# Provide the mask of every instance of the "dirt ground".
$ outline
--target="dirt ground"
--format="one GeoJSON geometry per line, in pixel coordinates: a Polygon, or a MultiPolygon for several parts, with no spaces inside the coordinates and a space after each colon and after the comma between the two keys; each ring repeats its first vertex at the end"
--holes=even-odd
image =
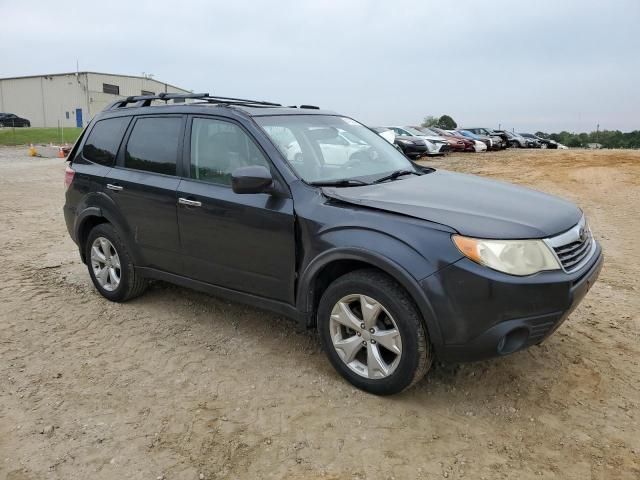
{"type": "Polygon", "coordinates": [[[112,304],[95,293],[62,218],[64,163],[59,159],[29,159],[24,148],[1,148],[0,153],[0,367],[0,479],[196,479],[200,478],[381,479],[488,478],[639,479],[640,463],[640,151],[522,151],[459,155],[426,162],[439,167],[507,180],[566,197],[582,205],[607,258],[599,281],[564,325],[542,345],[501,359],[457,366],[439,366],[412,390],[390,398],[378,398],[353,389],[334,372],[312,333],[295,331],[292,323],[278,316],[162,283],[155,283],[144,296],[125,304],[112,304]]]}

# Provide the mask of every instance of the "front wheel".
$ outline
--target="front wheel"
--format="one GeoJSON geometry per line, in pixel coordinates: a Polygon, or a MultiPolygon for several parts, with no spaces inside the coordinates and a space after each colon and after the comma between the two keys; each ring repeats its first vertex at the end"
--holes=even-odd
{"type": "Polygon", "coordinates": [[[318,327],[323,347],[335,369],[356,387],[377,395],[388,395],[397,393],[411,386],[421,379],[430,368],[433,358],[427,334],[416,306],[406,291],[391,278],[379,271],[366,269],[349,273],[335,280],[327,289],[321,298],[318,310],[318,327]]]}

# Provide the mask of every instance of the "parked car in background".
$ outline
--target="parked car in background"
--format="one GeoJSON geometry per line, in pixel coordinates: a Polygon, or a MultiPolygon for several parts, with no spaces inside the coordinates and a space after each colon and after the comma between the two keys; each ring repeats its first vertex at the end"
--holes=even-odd
{"type": "Polygon", "coordinates": [[[438,154],[430,153],[436,151],[436,147],[427,140],[420,137],[396,134],[393,130],[387,127],[372,127],[371,129],[380,135],[388,141],[390,136],[388,132],[391,132],[394,136],[392,143],[407,157],[414,160],[424,156],[438,154]]]}
{"type": "Polygon", "coordinates": [[[542,148],[542,143],[535,135],[526,133],[520,133],[518,134],[527,140],[528,148],[542,148]]]}
{"type": "MultiPolygon", "coordinates": [[[[464,146],[464,151],[473,152],[478,150],[475,140],[466,137],[458,132],[454,130],[448,130],[442,129],[438,127],[431,127],[430,129],[438,133],[446,138],[451,138],[457,141],[461,141],[464,146]]],[[[483,142],[478,142],[484,147],[481,151],[486,151],[486,146],[483,142]]]]}
{"type": "Polygon", "coordinates": [[[504,132],[496,132],[491,129],[482,127],[475,127],[473,128],[464,128],[464,130],[469,131],[477,135],[482,135],[491,138],[493,146],[492,147],[494,150],[503,149],[508,147],[508,142],[506,138],[503,138],[504,132]]]}
{"type": "Polygon", "coordinates": [[[496,135],[501,137],[503,141],[504,148],[508,148],[508,137],[505,130],[493,129],[491,131],[493,135],[496,135]]]}
{"type": "Polygon", "coordinates": [[[447,141],[449,145],[451,151],[456,151],[460,152],[467,151],[474,151],[473,144],[470,140],[462,137],[456,137],[443,130],[434,128],[418,127],[414,127],[414,128],[428,135],[437,136],[447,141]]]}
{"type": "Polygon", "coordinates": [[[466,137],[458,132],[454,130],[448,131],[454,135],[454,136],[458,136],[468,141],[474,142],[473,143],[473,148],[476,153],[481,152],[486,152],[488,149],[487,145],[482,141],[469,138],[466,137]]]}
{"type": "Polygon", "coordinates": [[[509,139],[509,147],[514,148],[529,148],[529,142],[523,137],[517,133],[505,131],[509,139]]]}
{"type": "Polygon", "coordinates": [[[434,146],[434,150],[430,150],[430,155],[442,155],[450,151],[449,144],[446,139],[438,135],[427,134],[411,126],[405,126],[401,127],[397,126],[389,126],[388,128],[392,129],[397,135],[419,137],[425,139],[429,143],[434,146]]]}
{"type": "Polygon", "coordinates": [[[455,131],[466,137],[474,140],[479,141],[485,144],[487,150],[496,150],[501,147],[494,147],[493,141],[490,137],[476,134],[467,130],[459,129],[455,131]]]}
{"type": "Polygon", "coordinates": [[[23,118],[11,113],[0,113],[0,127],[30,127],[31,125],[29,120],[23,118]]]}
{"type": "Polygon", "coordinates": [[[531,139],[539,143],[539,148],[543,148],[557,149],[557,143],[553,140],[540,137],[534,134],[524,133],[520,133],[520,135],[528,139],[531,139]]]}

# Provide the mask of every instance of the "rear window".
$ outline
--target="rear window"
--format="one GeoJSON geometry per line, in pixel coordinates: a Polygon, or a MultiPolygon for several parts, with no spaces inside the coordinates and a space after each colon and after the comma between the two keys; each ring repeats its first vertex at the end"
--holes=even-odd
{"type": "Polygon", "coordinates": [[[92,162],[107,166],[111,166],[114,164],[116,155],[124,133],[130,121],[130,117],[119,117],[97,121],[92,129],[83,147],[82,154],[84,158],[92,162]]]}
{"type": "Polygon", "coordinates": [[[181,117],[156,117],[154,118],[139,118],[135,124],[126,146],[125,157],[125,167],[133,169],[176,176],[176,164],[178,153],[178,147],[181,130],[182,121],[181,117]]]}

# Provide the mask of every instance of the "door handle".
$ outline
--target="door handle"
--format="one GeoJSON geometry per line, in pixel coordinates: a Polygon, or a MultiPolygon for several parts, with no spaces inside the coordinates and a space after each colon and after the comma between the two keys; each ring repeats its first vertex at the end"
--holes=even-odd
{"type": "Polygon", "coordinates": [[[113,184],[107,184],[107,189],[109,189],[115,191],[119,191],[123,190],[123,187],[119,185],[113,184]]]}
{"type": "Polygon", "coordinates": [[[178,200],[178,203],[183,205],[195,207],[199,207],[203,205],[200,201],[190,200],[189,199],[180,197],[178,200]]]}

